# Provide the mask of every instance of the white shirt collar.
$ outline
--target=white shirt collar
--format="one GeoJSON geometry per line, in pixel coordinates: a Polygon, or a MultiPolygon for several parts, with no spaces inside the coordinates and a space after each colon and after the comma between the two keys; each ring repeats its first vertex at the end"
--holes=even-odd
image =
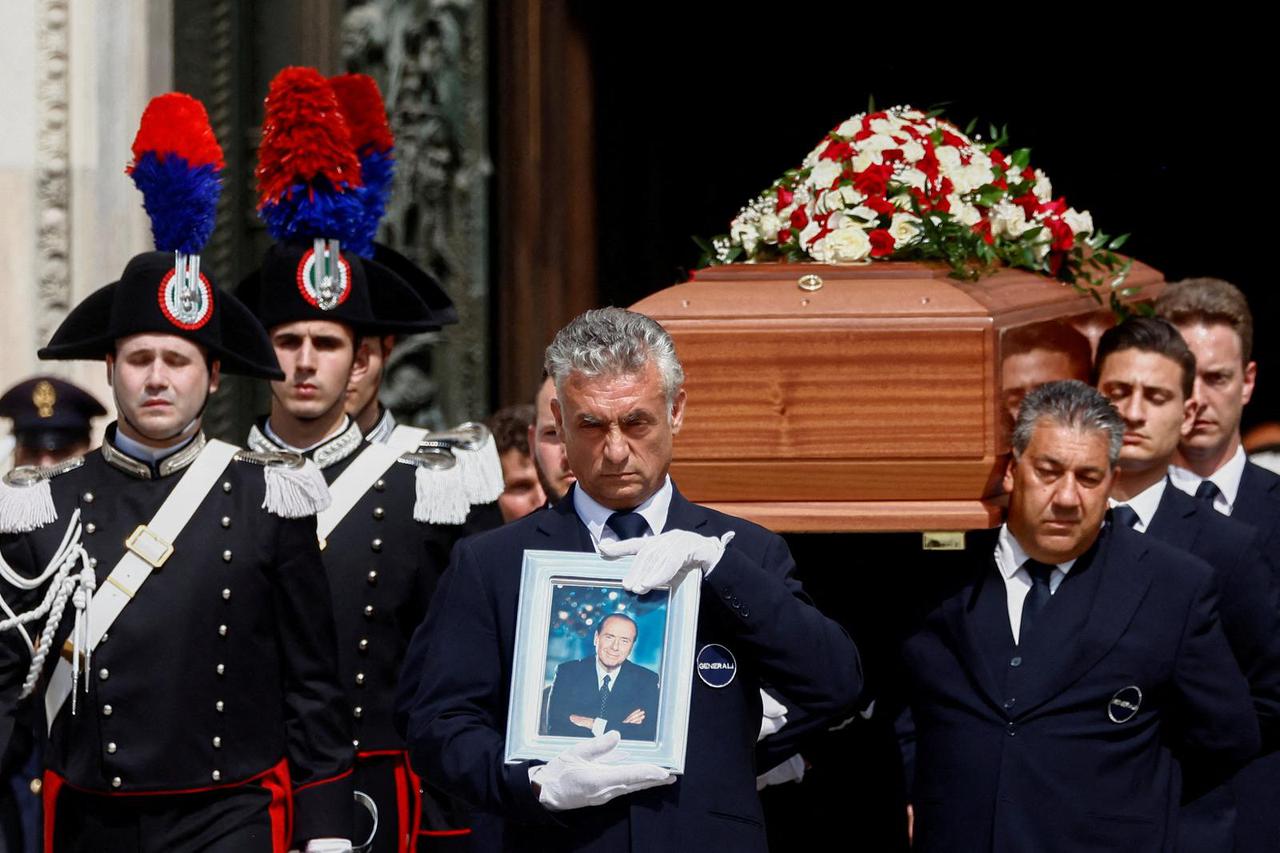
{"type": "MultiPolygon", "coordinates": [[[[1030,558],[1011,532],[1010,533],[1007,523],[1001,526],[995,552],[997,566],[1003,578],[1007,581],[1013,577],[1030,558]]],[[[1064,577],[1077,560],[1074,559],[1055,565],[1064,577]]],[[[1056,588],[1056,583],[1052,586],[1056,588]]]]}
{"type": "Polygon", "coordinates": [[[1215,509],[1227,515],[1231,515],[1237,498],[1241,480],[1247,463],[1247,458],[1242,445],[1238,445],[1234,455],[1216,471],[1207,478],[1200,476],[1194,472],[1178,466],[1171,466],[1169,472],[1170,478],[1176,487],[1190,495],[1194,495],[1201,482],[1206,479],[1211,480],[1219,490],[1220,494],[1215,500],[1215,509]]]}
{"type": "Polygon", "coordinates": [[[117,426],[111,438],[112,444],[121,452],[137,460],[155,465],[161,461],[189,445],[195,438],[194,434],[187,439],[175,445],[161,448],[144,444],[123,434],[117,426]]]}
{"type": "Polygon", "coordinates": [[[1167,478],[1162,477],[1154,484],[1133,497],[1125,501],[1118,501],[1114,499],[1109,499],[1109,505],[1113,507],[1124,505],[1128,506],[1138,515],[1138,522],[1134,529],[1140,532],[1145,532],[1150,525],[1157,510],[1168,482],[1167,478]]]}
{"type": "Polygon", "coordinates": [[[606,675],[610,677],[609,691],[611,691],[616,684],[617,678],[623,665],[621,664],[612,672],[605,667],[600,661],[598,656],[595,656],[595,664],[597,679],[597,690],[603,686],[603,680],[606,675]]]}
{"type": "MultiPolygon", "coordinates": [[[[579,482],[573,485],[573,507],[578,516],[587,527],[595,543],[605,540],[615,540],[619,538],[605,523],[615,511],[604,506],[588,495],[579,482]]],[[[674,488],[668,475],[659,490],[634,509],[647,521],[652,535],[656,535],[664,531],[668,516],[674,488]]]]}
{"type": "Polygon", "coordinates": [[[397,422],[390,409],[383,409],[382,414],[370,431],[366,437],[367,441],[386,444],[397,425],[397,422]]]}

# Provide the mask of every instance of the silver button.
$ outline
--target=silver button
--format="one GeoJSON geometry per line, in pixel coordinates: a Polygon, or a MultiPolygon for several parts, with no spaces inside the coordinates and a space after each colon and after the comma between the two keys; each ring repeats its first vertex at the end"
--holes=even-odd
{"type": "Polygon", "coordinates": [[[359,739],[354,739],[353,742],[353,747],[358,748],[360,744],[360,743],[359,739]]]}
{"type": "Polygon", "coordinates": [[[103,644],[107,642],[109,638],[109,634],[103,633],[99,641],[99,645],[103,644]]]}
{"type": "Polygon", "coordinates": [[[91,557],[89,561],[90,568],[96,568],[98,562],[97,558],[91,557]]]}
{"type": "Polygon", "coordinates": [[[230,528],[231,524],[231,518],[228,516],[223,516],[221,519],[221,525],[224,529],[226,528],[230,528]]]}
{"type": "Polygon", "coordinates": [[[221,774],[219,770],[214,770],[211,774],[212,780],[216,782],[221,780],[221,774]]]}
{"type": "Polygon", "coordinates": [[[223,700],[217,700],[215,703],[215,710],[220,713],[224,712],[225,706],[223,700]]]}
{"type": "Polygon", "coordinates": [[[120,788],[122,785],[122,781],[121,777],[117,776],[112,778],[111,782],[112,788],[120,788]]]}
{"type": "Polygon", "coordinates": [[[232,559],[232,553],[230,549],[222,551],[222,560],[225,562],[230,562],[232,559]]]}
{"type": "Polygon", "coordinates": [[[111,716],[113,712],[113,707],[109,704],[105,704],[102,708],[102,716],[111,716]]]}
{"type": "Polygon", "coordinates": [[[376,552],[380,552],[382,548],[382,541],[379,537],[372,540],[371,545],[372,550],[376,552]]]}
{"type": "Polygon", "coordinates": [[[117,751],[117,744],[114,742],[109,742],[106,747],[107,754],[115,754],[117,751]]]}
{"type": "Polygon", "coordinates": [[[383,519],[385,515],[385,510],[381,507],[376,507],[373,511],[373,519],[383,519]]]}
{"type": "Polygon", "coordinates": [[[224,493],[230,493],[232,490],[232,484],[228,481],[224,481],[222,485],[222,490],[223,488],[224,493]]]}
{"type": "Polygon", "coordinates": [[[355,706],[353,710],[354,717],[358,719],[362,717],[363,710],[361,706],[355,706]]]}
{"type": "Polygon", "coordinates": [[[94,493],[86,491],[82,496],[82,500],[86,503],[92,503],[94,500],[94,493]]]}
{"type": "Polygon", "coordinates": [[[377,581],[378,574],[376,570],[371,570],[368,574],[368,581],[370,585],[375,585],[377,581]]]}
{"type": "Polygon", "coordinates": [[[228,588],[224,588],[221,593],[223,600],[229,600],[231,596],[231,590],[228,588]]]}
{"type": "Polygon", "coordinates": [[[220,736],[216,736],[212,738],[212,744],[213,748],[218,749],[222,748],[222,740],[220,736]]]}
{"type": "Polygon", "coordinates": [[[366,651],[369,646],[369,642],[367,638],[363,638],[359,640],[358,647],[360,651],[366,651]]]}
{"type": "Polygon", "coordinates": [[[228,629],[225,624],[221,624],[218,629],[219,636],[226,637],[228,629]]]}
{"type": "Polygon", "coordinates": [[[374,609],[372,605],[365,605],[363,612],[366,617],[372,617],[374,613],[374,609]]]}
{"type": "Polygon", "coordinates": [[[374,487],[375,490],[380,492],[385,490],[385,480],[380,479],[375,482],[374,487]]]}
{"type": "Polygon", "coordinates": [[[92,534],[96,532],[96,524],[90,522],[85,525],[85,532],[88,534],[92,534]]]}
{"type": "Polygon", "coordinates": [[[363,673],[357,673],[355,677],[355,681],[357,685],[364,685],[365,677],[363,673]]]}
{"type": "Polygon", "coordinates": [[[98,675],[100,679],[104,681],[108,679],[110,675],[109,669],[105,668],[100,669],[98,675]]]}
{"type": "Polygon", "coordinates": [[[216,665],[216,674],[220,676],[225,675],[225,665],[221,663],[216,665]]]}

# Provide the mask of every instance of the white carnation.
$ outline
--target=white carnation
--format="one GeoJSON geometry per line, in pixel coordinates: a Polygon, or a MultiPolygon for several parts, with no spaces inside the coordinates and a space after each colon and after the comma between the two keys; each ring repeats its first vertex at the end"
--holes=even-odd
{"type": "Polygon", "coordinates": [[[741,245],[747,254],[753,253],[759,241],[760,236],[755,224],[740,217],[731,224],[730,237],[733,242],[741,245]]]}
{"type": "Polygon", "coordinates": [[[820,160],[812,169],[810,173],[810,182],[819,189],[825,189],[838,179],[842,171],[842,165],[834,160],[820,160]]]}
{"type": "Polygon", "coordinates": [[[961,167],[950,175],[955,189],[958,193],[963,194],[973,191],[993,180],[994,176],[989,167],[972,161],[969,165],[961,167]]]}
{"type": "Polygon", "coordinates": [[[849,222],[843,227],[829,233],[811,248],[810,252],[818,262],[831,263],[850,263],[864,260],[871,252],[871,243],[864,230],[849,222]]]}
{"type": "Polygon", "coordinates": [[[774,213],[765,213],[761,217],[757,227],[760,238],[766,243],[772,244],[776,244],[781,224],[780,220],[774,213]]]}
{"type": "Polygon", "coordinates": [[[1026,219],[1023,208],[1019,206],[1002,200],[991,209],[990,216],[993,237],[1007,236],[1014,239],[1018,237],[1032,226],[1026,219]]]}
{"type": "Polygon", "coordinates": [[[893,133],[898,130],[899,124],[889,119],[875,119],[870,122],[870,128],[874,133],[888,135],[893,133]]]}
{"type": "Polygon", "coordinates": [[[1042,170],[1035,169],[1035,182],[1032,191],[1035,196],[1039,201],[1044,202],[1051,200],[1052,196],[1052,187],[1049,178],[1042,170]]]}
{"type": "Polygon", "coordinates": [[[927,177],[922,171],[912,168],[907,168],[896,176],[899,181],[917,189],[924,190],[926,185],[927,177]]]}
{"type": "Polygon", "coordinates": [[[975,225],[982,220],[982,213],[974,206],[963,202],[957,194],[952,194],[948,198],[953,219],[967,226],[975,225]]]}
{"type": "Polygon", "coordinates": [[[917,162],[924,156],[925,150],[921,144],[913,140],[903,145],[902,149],[906,162],[911,163],[917,162]]]}
{"type": "Polygon", "coordinates": [[[935,148],[935,155],[943,171],[949,174],[958,170],[961,168],[961,159],[959,150],[952,146],[939,146],[935,148]]]}
{"type": "Polygon", "coordinates": [[[852,171],[856,173],[863,171],[872,165],[878,165],[881,161],[880,150],[860,150],[854,157],[851,162],[852,171]]]}
{"type": "Polygon", "coordinates": [[[835,133],[844,137],[851,137],[861,130],[861,118],[857,116],[845,120],[836,128],[835,133]]]}
{"type": "Polygon", "coordinates": [[[1062,217],[1063,221],[1069,226],[1074,234],[1082,234],[1089,235],[1093,233],[1094,228],[1091,214],[1087,211],[1078,212],[1073,208],[1067,211],[1062,217]]]}

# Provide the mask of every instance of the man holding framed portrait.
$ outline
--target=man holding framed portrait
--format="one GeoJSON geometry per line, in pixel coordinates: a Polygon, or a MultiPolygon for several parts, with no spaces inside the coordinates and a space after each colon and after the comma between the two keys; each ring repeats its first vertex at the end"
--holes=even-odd
{"type": "MultiPolygon", "coordinates": [[[[782,538],[756,525],[691,503],[680,495],[667,473],[686,406],[682,370],[670,336],[652,319],[620,308],[589,310],[560,331],[547,351],[546,367],[556,386],[555,418],[576,483],[563,501],[504,527],[460,542],[408,654],[396,715],[419,773],[475,806],[474,849],[616,850],[681,848],[720,843],[745,852],[767,848],[756,786],[755,747],[761,724],[760,686],[766,684],[790,706],[818,716],[834,716],[854,705],[863,681],[857,650],[844,630],[813,607],[794,575],[794,563],[782,538]],[[645,746],[630,740],[618,750],[626,722],[609,731],[613,709],[597,684],[595,704],[576,716],[592,716],[592,736],[566,746],[547,762],[504,760],[515,647],[526,617],[520,606],[522,566],[527,551],[554,551],[631,558],[620,586],[633,597],[669,588],[674,603],[680,588],[700,590],[693,645],[663,654],[684,660],[688,701],[687,750],[679,776],[658,764],[619,760],[645,746]]],[[[629,629],[605,609],[584,611],[616,647],[629,629]]],[[[603,640],[592,639],[593,658],[607,670],[617,653],[599,654],[603,640]]],[[[608,689],[619,689],[628,672],[624,662],[608,689]]],[[[547,700],[547,720],[558,703],[554,682],[547,700]]],[[[548,631],[548,625],[528,622],[525,634],[548,631]]],[[[547,607],[554,619],[568,609],[547,607]]]]}

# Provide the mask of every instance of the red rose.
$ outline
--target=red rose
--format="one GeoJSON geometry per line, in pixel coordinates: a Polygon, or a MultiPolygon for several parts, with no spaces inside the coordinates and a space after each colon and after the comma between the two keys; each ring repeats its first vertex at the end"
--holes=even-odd
{"type": "Polygon", "coordinates": [[[1024,181],[1033,181],[1035,178],[1035,172],[1033,168],[1029,167],[1024,168],[1021,174],[1024,181]]]}
{"type": "Polygon", "coordinates": [[[992,164],[1002,170],[1007,170],[1008,166],[1005,156],[997,149],[993,149],[989,155],[992,164]]]}
{"type": "Polygon", "coordinates": [[[796,208],[792,213],[790,219],[790,224],[793,229],[799,230],[803,230],[809,221],[808,216],[803,206],[796,208]]]}
{"type": "Polygon", "coordinates": [[[778,233],[778,245],[784,245],[792,240],[793,234],[790,229],[781,229],[778,233]]]}
{"type": "Polygon", "coordinates": [[[1049,217],[1044,220],[1044,225],[1048,228],[1053,239],[1050,250],[1061,252],[1067,252],[1073,247],[1075,238],[1070,226],[1057,217],[1049,217]]]}
{"type": "Polygon", "coordinates": [[[884,149],[881,153],[882,160],[886,163],[893,163],[901,161],[905,159],[903,150],[894,148],[896,149],[884,149]]]}
{"type": "Polygon", "coordinates": [[[896,212],[896,208],[892,203],[882,196],[869,196],[864,200],[863,204],[873,210],[878,214],[891,216],[896,212]]]}
{"type": "Polygon", "coordinates": [[[853,149],[850,143],[843,141],[831,141],[818,158],[823,159],[839,161],[849,159],[852,155],[853,149]]]}
{"type": "Polygon", "coordinates": [[[885,229],[875,229],[867,233],[872,247],[870,255],[873,257],[884,257],[892,254],[895,244],[894,237],[885,229]]]}
{"type": "Polygon", "coordinates": [[[852,177],[855,189],[865,195],[883,195],[886,191],[888,182],[892,175],[892,166],[885,164],[876,165],[874,163],[861,172],[854,173],[852,177]]]}
{"type": "Polygon", "coordinates": [[[989,245],[994,242],[991,232],[991,226],[989,220],[984,218],[972,226],[972,231],[977,234],[989,245]]]}
{"type": "Polygon", "coordinates": [[[963,147],[967,144],[964,139],[949,131],[944,128],[940,128],[943,142],[946,144],[957,147],[963,147]]]}
{"type": "Polygon", "coordinates": [[[777,199],[776,212],[780,212],[793,202],[794,193],[785,187],[779,187],[777,190],[777,199]]]}

